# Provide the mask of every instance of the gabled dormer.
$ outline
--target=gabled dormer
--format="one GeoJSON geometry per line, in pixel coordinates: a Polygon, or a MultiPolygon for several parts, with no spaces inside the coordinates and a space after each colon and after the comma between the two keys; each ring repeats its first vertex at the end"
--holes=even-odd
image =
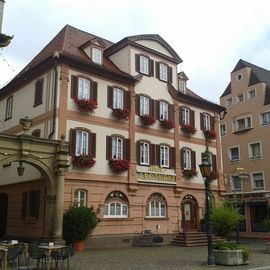
{"type": "Polygon", "coordinates": [[[101,65],[103,64],[103,52],[105,48],[105,44],[104,43],[101,39],[97,38],[92,38],[94,39],[89,40],[82,45],[81,44],[80,48],[93,62],[93,63],[101,65]]]}
{"type": "Polygon", "coordinates": [[[189,80],[189,79],[186,74],[182,71],[183,72],[178,73],[178,88],[179,92],[180,92],[184,94],[186,94],[186,88],[187,80],[189,80]]]}

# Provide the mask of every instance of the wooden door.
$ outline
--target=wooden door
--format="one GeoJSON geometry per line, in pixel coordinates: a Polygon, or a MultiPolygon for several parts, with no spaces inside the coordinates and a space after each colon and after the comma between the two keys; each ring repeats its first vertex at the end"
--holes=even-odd
{"type": "Polygon", "coordinates": [[[197,204],[187,201],[188,202],[183,202],[182,205],[181,210],[182,208],[182,225],[184,230],[195,229],[197,229],[197,204]]]}

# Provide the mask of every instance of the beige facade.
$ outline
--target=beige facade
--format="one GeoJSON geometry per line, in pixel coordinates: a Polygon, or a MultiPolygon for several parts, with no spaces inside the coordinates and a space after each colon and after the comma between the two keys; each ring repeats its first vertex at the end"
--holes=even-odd
{"type": "Polygon", "coordinates": [[[264,69],[242,60],[240,60],[231,74],[231,79],[230,83],[220,99],[221,105],[227,108],[227,113],[221,122],[224,172],[226,176],[228,184],[227,189],[228,193],[225,197],[231,197],[235,194],[237,194],[241,210],[246,216],[246,221],[241,225],[242,235],[250,237],[263,237],[266,231],[262,223],[265,217],[270,193],[270,172],[269,163],[270,153],[269,144],[270,116],[269,85],[270,71],[264,69]],[[249,179],[242,182],[238,176],[239,167],[248,173],[249,179]]]}
{"type": "MultiPolygon", "coordinates": [[[[93,233],[96,237],[107,235],[124,235],[147,229],[170,235],[189,228],[199,229],[200,220],[204,214],[205,197],[204,192],[204,183],[199,171],[202,155],[206,151],[204,134],[201,120],[203,115],[207,115],[208,127],[216,131],[216,138],[209,143],[209,149],[215,161],[213,168],[220,175],[212,184],[213,195],[217,200],[221,193],[225,191],[222,171],[219,127],[220,115],[223,107],[207,101],[199,97],[186,87],[186,93],[179,93],[178,81],[182,80],[177,72],[177,65],[182,61],[173,49],[158,35],[143,35],[126,38],[115,44],[81,31],[67,25],[35,59],[47,58],[54,63],[39,71],[35,65],[35,61],[29,64],[39,75],[32,78],[31,82],[18,80],[3,89],[0,98],[0,130],[6,132],[19,133],[18,116],[25,115],[34,120],[30,133],[40,128],[42,137],[54,139],[66,138],[70,143],[70,167],[65,176],[65,185],[64,208],[68,209],[74,202],[94,207],[98,214],[100,221],[93,233]],[[90,84],[94,92],[89,93],[97,96],[97,107],[90,113],[81,111],[74,100],[74,85],[78,80],[77,93],[83,89],[82,84],[90,84]],[[60,39],[64,34],[72,40],[73,57],[69,58],[65,53],[66,47],[57,48],[59,55],[50,50],[56,39],[60,39]],[[79,168],[73,161],[81,152],[94,156],[95,164],[92,168],[79,168]],[[129,119],[120,119],[111,114],[115,108],[110,106],[111,102],[123,102],[129,112],[129,119]],[[192,124],[198,131],[193,135],[189,135],[182,131],[182,118],[180,118],[182,107],[188,109],[187,124],[192,124]],[[128,170],[117,173],[109,166],[110,160],[128,160],[128,170]],[[36,84],[39,78],[43,78],[43,90],[42,101],[38,106],[32,107],[36,100],[36,84]],[[93,44],[99,48],[103,56],[100,64],[96,64],[90,50],[93,44]],[[13,97],[12,117],[6,119],[8,97],[13,97]],[[142,117],[146,115],[155,118],[155,123],[150,126],[142,125],[142,117]],[[110,89],[117,89],[126,97],[122,99],[117,96],[110,101],[110,89]],[[190,178],[184,177],[183,171],[193,171],[198,173],[190,178]],[[169,129],[162,127],[165,118],[174,125],[169,129]],[[82,134],[86,135],[87,150],[83,150],[83,139],[82,134]],[[29,105],[25,111],[18,103],[24,103],[29,105]],[[138,70],[137,60],[141,55],[140,61],[138,70]],[[183,149],[185,149],[185,163],[183,159],[183,149]],[[111,138],[117,138],[113,143],[111,138]]],[[[66,42],[64,38],[59,44],[66,42]]]]}

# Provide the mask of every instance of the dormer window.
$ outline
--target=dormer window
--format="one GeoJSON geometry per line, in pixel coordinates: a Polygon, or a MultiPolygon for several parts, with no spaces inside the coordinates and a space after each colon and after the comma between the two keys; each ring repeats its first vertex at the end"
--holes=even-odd
{"type": "Polygon", "coordinates": [[[159,69],[160,75],[160,80],[164,81],[168,81],[168,66],[162,63],[160,63],[159,67],[160,71],[159,69]]]}
{"type": "Polygon", "coordinates": [[[154,62],[146,55],[136,54],[135,57],[135,71],[141,74],[148,76],[153,76],[154,66],[154,62]]]}
{"type": "Polygon", "coordinates": [[[94,63],[101,65],[102,63],[102,52],[101,50],[96,48],[92,48],[92,59],[94,63]]]}
{"type": "Polygon", "coordinates": [[[149,59],[141,55],[140,58],[140,73],[147,74],[148,76],[149,72],[149,59]]]}
{"type": "Polygon", "coordinates": [[[179,81],[179,91],[184,94],[186,93],[186,86],[185,82],[181,81],[179,81]]]}

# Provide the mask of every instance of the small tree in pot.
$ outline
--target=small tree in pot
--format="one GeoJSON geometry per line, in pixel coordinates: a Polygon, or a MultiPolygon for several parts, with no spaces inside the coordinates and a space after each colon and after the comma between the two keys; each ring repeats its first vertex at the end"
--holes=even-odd
{"type": "Polygon", "coordinates": [[[70,207],[68,211],[64,214],[63,221],[63,237],[66,241],[70,243],[75,242],[75,246],[77,251],[84,251],[84,241],[91,233],[96,226],[98,221],[96,213],[93,208],[94,207],[89,208],[84,206],[75,206],[75,205],[70,207]]]}

